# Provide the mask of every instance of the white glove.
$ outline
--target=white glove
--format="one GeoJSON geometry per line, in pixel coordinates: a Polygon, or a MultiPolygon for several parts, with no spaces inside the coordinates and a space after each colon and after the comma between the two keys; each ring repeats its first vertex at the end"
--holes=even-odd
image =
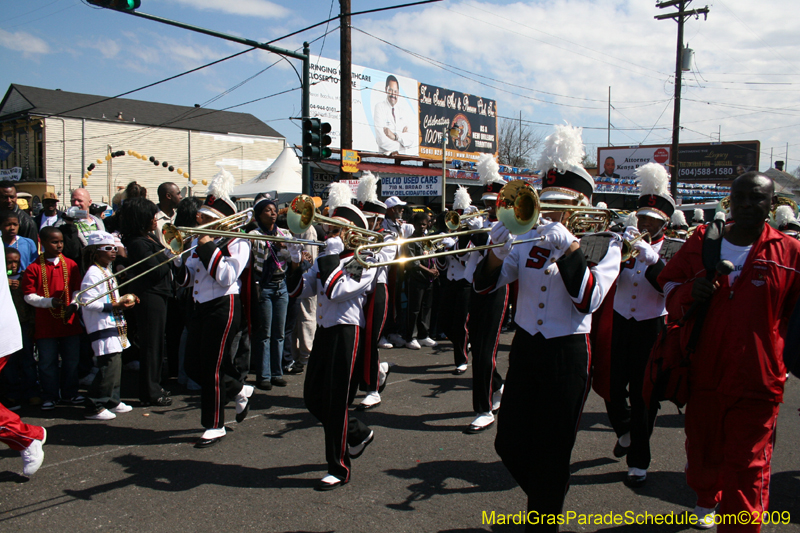
{"type": "Polygon", "coordinates": [[[511,235],[505,242],[505,246],[493,248],[492,250],[499,260],[504,260],[510,253],[516,236],[511,235]]]}
{"type": "Polygon", "coordinates": [[[445,249],[451,249],[456,245],[457,241],[455,238],[450,237],[446,237],[440,241],[442,245],[445,249]]]}
{"type": "Polygon", "coordinates": [[[639,235],[640,234],[639,229],[633,226],[627,226],[623,234],[623,239],[629,241],[633,239],[639,235]]]}
{"type": "Polygon", "coordinates": [[[413,235],[414,231],[414,226],[411,224],[404,223],[401,227],[401,233],[400,237],[405,238],[409,238],[413,235]]]}
{"type": "Polygon", "coordinates": [[[638,251],[637,260],[648,266],[652,265],[658,262],[660,258],[651,245],[643,240],[639,240],[634,245],[634,249],[638,251]]]}
{"type": "Polygon", "coordinates": [[[344,251],[344,245],[340,237],[333,237],[326,240],[325,255],[337,255],[344,251]]]}
{"type": "Polygon", "coordinates": [[[291,258],[292,263],[300,263],[302,260],[303,245],[296,243],[292,243],[287,245],[288,250],[291,258]]]}
{"type": "MultiPolygon", "coordinates": [[[[493,225],[490,231],[490,236],[493,243],[501,243],[505,242],[509,239],[510,233],[503,223],[498,221],[497,223],[493,225]]],[[[494,248],[496,255],[499,248],[494,248]]]]}
{"type": "Polygon", "coordinates": [[[466,224],[469,230],[475,230],[479,229],[483,227],[483,221],[482,217],[471,217],[473,218],[467,219],[466,224]]]}
{"type": "Polygon", "coordinates": [[[478,211],[477,207],[472,205],[468,206],[463,210],[463,215],[468,215],[478,211]]]}
{"type": "Polygon", "coordinates": [[[577,238],[569,232],[565,226],[558,222],[551,222],[547,224],[539,227],[537,232],[539,236],[544,237],[546,242],[551,243],[558,251],[565,251],[570,247],[573,242],[577,242],[577,238]]]}

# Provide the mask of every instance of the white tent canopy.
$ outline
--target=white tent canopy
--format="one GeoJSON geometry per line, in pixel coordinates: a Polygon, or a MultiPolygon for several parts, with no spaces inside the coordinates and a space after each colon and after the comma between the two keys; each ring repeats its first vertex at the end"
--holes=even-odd
{"type": "Polygon", "coordinates": [[[293,149],[287,146],[274,162],[266,169],[250,181],[236,186],[230,195],[236,198],[253,197],[262,192],[269,193],[277,190],[279,203],[287,202],[302,193],[302,166],[293,149]]]}

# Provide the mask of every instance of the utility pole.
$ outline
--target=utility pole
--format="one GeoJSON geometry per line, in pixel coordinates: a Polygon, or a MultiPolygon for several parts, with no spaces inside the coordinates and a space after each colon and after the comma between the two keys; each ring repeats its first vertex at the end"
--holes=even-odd
{"type": "Polygon", "coordinates": [[[673,198],[677,199],[677,187],[679,171],[679,142],[680,120],[680,106],[682,71],[682,55],[684,48],[683,42],[684,28],[684,22],[688,17],[703,14],[705,20],[709,10],[708,6],[701,9],[687,11],[686,8],[693,0],[666,0],[655,5],[661,9],[677,6],[679,12],[668,13],[653,17],[657,20],[674,19],[678,24],[678,30],[676,60],[673,126],[671,157],[672,161],[671,184],[671,191],[673,198]]]}
{"type": "MultiPolygon", "coordinates": [[[[352,64],[351,33],[351,0],[340,0],[340,99],[341,103],[340,124],[340,149],[353,149],[352,113],[352,64]]],[[[340,179],[345,179],[344,173],[340,168],[340,179]]]]}
{"type": "MultiPolygon", "coordinates": [[[[611,108],[611,86],[609,86],[608,103],[608,119],[607,124],[608,122],[607,131],[607,147],[611,147],[610,140],[610,132],[611,124],[610,120],[611,108]]],[[[599,160],[598,162],[598,168],[599,166],[599,160]]]]}

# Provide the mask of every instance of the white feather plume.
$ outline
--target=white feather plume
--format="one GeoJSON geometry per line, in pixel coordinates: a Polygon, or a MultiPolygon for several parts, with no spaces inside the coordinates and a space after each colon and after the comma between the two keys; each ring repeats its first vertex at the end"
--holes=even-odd
{"type": "Polygon", "coordinates": [[[776,208],[775,214],[775,222],[778,228],[782,227],[790,222],[795,221],[794,213],[791,207],[786,205],[781,205],[776,208]]]}
{"type": "Polygon", "coordinates": [[[329,192],[329,196],[326,205],[330,211],[342,205],[347,205],[352,203],[353,195],[352,190],[349,185],[339,182],[335,182],[330,185],[329,192]]]}
{"type": "Polygon", "coordinates": [[[604,202],[598,202],[596,206],[599,209],[607,209],[608,207],[606,203],[604,202]]]}
{"type": "Polygon", "coordinates": [[[696,208],[695,208],[693,212],[693,221],[696,222],[703,222],[704,220],[704,213],[702,209],[696,208]]]}
{"type": "Polygon", "coordinates": [[[483,186],[493,182],[505,183],[505,180],[499,175],[499,165],[492,154],[482,154],[479,158],[476,166],[480,177],[480,181],[483,186]]]}
{"type": "Polygon", "coordinates": [[[680,209],[676,209],[673,213],[671,219],[673,226],[677,227],[680,226],[688,226],[685,216],[684,212],[680,209]]]}
{"type": "Polygon", "coordinates": [[[719,211],[715,213],[714,220],[721,220],[725,221],[727,217],[725,212],[723,211],[719,211]]]}
{"type": "Polygon", "coordinates": [[[230,200],[230,196],[234,188],[235,177],[221,165],[217,165],[219,169],[218,173],[214,176],[210,182],[207,190],[207,194],[219,198],[230,200]]]}
{"type": "Polygon", "coordinates": [[[357,192],[357,199],[360,203],[373,202],[378,201],[377,188],[378,177],[369,171],[364,171],[359,181],[357,192]]]}
{"type": "Polygon", "coordinates": [[[556,131],[545,139],[542,153],[538,162],[538,168],[546,173],[549,169],[555,168],[560,172],[572,170],[576,167],[582,168],[582,161],[585,155],[584,145],[582,139],[582,128],[573,127],[568,124],[555,126],[556,131]]]}
{"type": "Polygon", "coordinates": [[[638,180],[638,184],[640,189],[640,195],[654,195],[671,198],[669,187],[669,175],[665,167],[658,163],[652,162],[644,165],[636,169],[635,174],[638,180]]]}
{"type": "Polygon", "coordinates": [[[471,203],[471,198],[468,191],[466,187],[462,186],[459,186],[456,191],[454,196],[453,209],[456,210],[465,210],[471,203]]]}

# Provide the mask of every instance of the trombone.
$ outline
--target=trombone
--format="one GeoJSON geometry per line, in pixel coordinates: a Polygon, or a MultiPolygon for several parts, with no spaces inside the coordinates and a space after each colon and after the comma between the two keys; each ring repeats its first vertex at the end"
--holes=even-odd
{"type": "MultiPolygon", "coordinates": [[[[523,180],[516,180],[506,184],[498,193],[497,206],[497,215],[512,235],[521,235],[530,231],[538,220],[539,214],[539,198],[532,186],[523,180]]],[[[402,263],[419,258],[434,258],[486,250],[505,246],[507,243],[496,243],[469,248],[462,250],[452,250],[426,254],[422,256],[400,257],[388,262],[371,263],[366,261],[361,255],[364,250],[376,249],[386,246],[399,246],[413,242],[427,242],[432,243],[450,237],[456,238],[466,235],[473,235],[490,232],[492,228],[482,228],[475,230],[471,230],[384,242],[368,243],[359,245],[355,250],[355,259],[362,266],[366,268],[385,266],[402,263]]],[[[542,237],[514,241],[514,244],[542,240],[542,237]]]]}
{"type": "MultiPolygon", "coordinates": [[[[88,305],[101,298],[112,293],[114,288],[87,302],[81,302],[79,299],[82,294],[118,276],[126,273],[132,269],[163,253],[169,249],[175,256],[183,253],[184,244],[182,240],[176,242],[173,238],[166,241],[168,246],[164,249],[147,256],[117,272],[107,277],[102,279],[86,288],[76,292],[73,298],[73,303],[83,306],[88,305]]],[[[252,213],[252,208],[248,210],[234,214],[224,218],[208,223],[199,226],[193,229],[209,228],[214,225],[222,225],[229,228],[237,228],[245,225],[248,223],[252,213]]],[[[173,260],[173,256],[148,269],[134,277],[117,286],[116,289],[137,279],[173,260]]],[[[175,227],[170,224],[165,224],[163,231],[166,240],[166,234],[167,226],[175,227]]]]}
{"type": "Polygon", "coordinates": [[[619,216],[611,209],[554,204],[541,204],[540,208],[542,212],[564,212],[564,220],[563,224],[574,236],[579,237],[591,233],[598,233],[606,231],[611,224],[613,220],[619,216]]]}
{"type": "Polygon", "coordinates": [[[360,228],[343,221],[316,213],[313,200],[310,196],[302,194],[294,198],[287,212],[287,225],[294,234],[303,234],[313,223],[320,223],[338,227],[342,230],[341,240],[349,250],[362,245],[383,242],[384,235],[378,232],[360,228]]]}

